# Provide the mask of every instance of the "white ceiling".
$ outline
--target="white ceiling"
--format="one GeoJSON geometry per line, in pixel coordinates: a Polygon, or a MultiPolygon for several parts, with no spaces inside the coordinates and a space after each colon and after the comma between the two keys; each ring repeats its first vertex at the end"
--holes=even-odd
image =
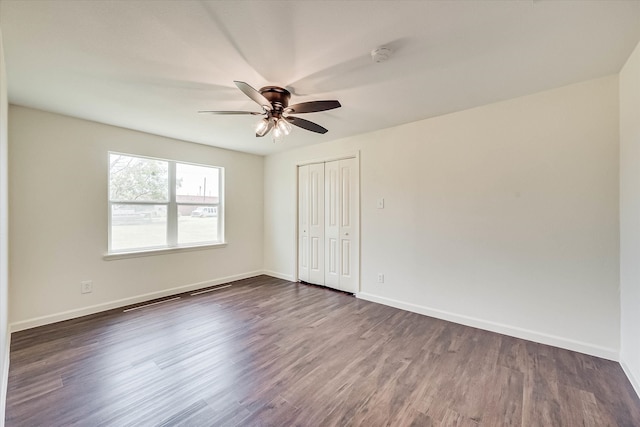
{"type": "Polygon", "coordinates": [[[353,135],[481,105],[618,72],[640,38],[640,1],[566,1],[544,0],[516,1],[294,1],[1,1],[0,17],[7,67],[9,99],[11,103],[204,144],[259,154],[267,154],[353,135]],[[338,98],[343,108],[300,116],[330,129],[324,136],[295,128],[282,144],[272,144],[271,139],[254,137],[255,116],[218,116],[197,114],[198,110],[261,110],[233,85],[234,80],[244,81],[256,88],[272,84],[294,88],[292,103],[338,98]],[[369,51],[381,45],[391,46],[395,52],[387,63],[373,63],[369,51]]]}

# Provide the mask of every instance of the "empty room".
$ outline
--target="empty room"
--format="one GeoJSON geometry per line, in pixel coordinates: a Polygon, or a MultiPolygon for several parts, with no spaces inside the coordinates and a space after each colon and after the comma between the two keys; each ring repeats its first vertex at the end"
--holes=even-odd
{"type": "Polygon", "coordinates": [[[0,15],[0,426],[26,426],[640,426],[640,0],[213,1],[203,0],[1,0],[0,15]]]}

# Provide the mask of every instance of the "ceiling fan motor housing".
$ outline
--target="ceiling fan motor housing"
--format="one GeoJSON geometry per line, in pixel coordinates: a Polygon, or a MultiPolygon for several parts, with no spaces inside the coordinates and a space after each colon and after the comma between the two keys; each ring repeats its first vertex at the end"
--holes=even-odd
{"type": "Polygon", "coordinates": [[[275,118],[280,118],[284,111],[288,106],[291,95],[289,91],[283,88],[276,86],[268,86],[262,87],[259,91],[271,104],[273,108],[271,116],[275,118]]]}

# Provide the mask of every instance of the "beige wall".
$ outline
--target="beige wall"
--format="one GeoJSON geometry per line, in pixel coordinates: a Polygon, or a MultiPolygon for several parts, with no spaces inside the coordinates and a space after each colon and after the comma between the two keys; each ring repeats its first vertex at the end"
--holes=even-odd
{"type": "Polygon", "coordinates": [[[265,162],[265,192],[269,201],[265,208],[265,270],[293,280],[295,272],[296,162],[361,151],[361,297],[458,322],[614,359],[618,357],[619,335],[618,140],[618,76],[613,76],[324,144],[268,156],[265,162]],[[376,198],[385,198],[385,209],[376,209],[376,198]],[[384,273],[385,284],[376,283],[377,273],[384,273]]]}
{"type": "Polygon", "coordinates": [[[9,355],[8,304],[8,181],[8,141],[7,137],[8,119],[7,87],[2,36],[0,31],[0,373],[2,377],[0,381],[0,426],[4,425],[5,401],[8,373],[9,355]]]}
{"type": "Polygon", "coordinates": [[[175,140],[11,105],[9,114],[10,208],[10,249],[11,253],[10,290],[11,319],[15,330],[170,293],[204,286],[208,283],[260,273],[263,263],[263,157],[256,156],[175,140]],[[221,166],[225,167],[226,203],[225,207],[227,247],[135,258],[104,261],[103,256],[107,249],[107,171],[109,150],[134,154],[221,166]],[[93,280],[94,293],[80,295],[80,282],[84,280],[93,280]]]}
{"type": "Polygon", "coordinates": [[[621,344],[620,357],[621,363],[640,396],[640,44],[639,44],[620,73],[620,191],[621,279],[621,344]]]}

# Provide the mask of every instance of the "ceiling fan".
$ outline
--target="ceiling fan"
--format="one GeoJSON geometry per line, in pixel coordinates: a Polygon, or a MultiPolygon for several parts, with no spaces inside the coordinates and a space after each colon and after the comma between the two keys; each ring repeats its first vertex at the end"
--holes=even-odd
{"type": "Polygon", "coordinates": [[[258,91],[245,82],[234,81],[237,87],[250,98],[263,108],[263,112],[239,111],[199,111],[199,113],[206,113],[228,115],[262,115],[266,116],[256,126],[256,137],[263,137],[273,130],[273,136],[274,142],[280,140],[291,131],[293,125],[314,132],[322,134],[327,133],[327,129],[311,121],[292,116],[292,114],[310,113],[329,110],[341,107],[340,103],[336,100],[313,101],[300,103],[292,105],[288,105],[291,94],[288,90],[277,86],[265,86],[258,91]]]}

